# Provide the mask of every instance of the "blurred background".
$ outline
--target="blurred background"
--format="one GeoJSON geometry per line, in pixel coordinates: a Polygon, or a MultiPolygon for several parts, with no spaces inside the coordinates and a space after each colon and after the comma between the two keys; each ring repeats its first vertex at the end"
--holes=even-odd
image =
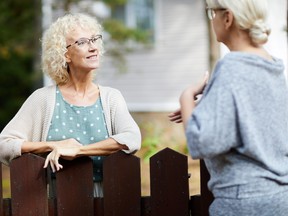
{"type": "MultiPolygon", "coordinates": [[[[76,12],[87,13],[97,18],[103,26],[105,31],[103,36],[106,52],[102,60],[102,64],[97,73],[96,82],[102,85],[107,85],[119,89],[125,97],[129,110],[140,127],[142,134],[142,149],[136,154],[141,160],[142,195],[150,195],[149,187],[150,183],[149,174],[149,158],[158,151],[168,147],[188,156],[190,179],[190,195],[200,193],[199,161],[192,160],[188,153],[182,125],[169,122],[167,115],[178,108],[178,98],[184,88],[191,84],[199,82],[206,70],[211,71],[217,59],[227,53],[227,49],[216,41],[209,22],[206,17],[204,0],[81,0],[8,0],[0,2],[0,130],[1,131],[17,111],[28,96],[36,89],[51,84],[50,80],[42,74],[40,63],[41,53],[41,39],[43,31],[60,16],[68,12],[76,12]]],[[[266,48],[276,57],[282,58],[287,68],[287,24],[288,20],[287,5],[287,0],[269,1],[270,14],[269,21],[272,28],[272,32],[266,48]]],[[[9,168],[3,165],[3,181],[4,197],[10,197],[9,168]]]]}

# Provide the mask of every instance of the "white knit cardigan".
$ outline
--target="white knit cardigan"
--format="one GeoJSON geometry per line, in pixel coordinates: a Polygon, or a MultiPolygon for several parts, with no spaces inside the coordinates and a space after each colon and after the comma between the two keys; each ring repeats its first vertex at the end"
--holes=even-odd
{"type": "MultiPolygon", "coordinates": [[[[9,164],[11,160],[21,155],[21,146],[24,141],[29,141],[33,142],[46,141],[47,136],[54,109],[56,96],[56,85],[51,85],[53,86],[44,87],[37,90],[31,94],[14,117],[3,130],[0,135],[0,161],[5,164],[9,164]]],[[[101,102],[102,102],[103,108],[109,136],[117,141],[118,143],[127,145],[129,149],[123,151],[127,153],[132,153],[140,149],[141,145],[141,136],[139,128],[133,119],[129,112],[125,101],[121,93],[116,89],[108,87],[99,86],[101,102]]]]}

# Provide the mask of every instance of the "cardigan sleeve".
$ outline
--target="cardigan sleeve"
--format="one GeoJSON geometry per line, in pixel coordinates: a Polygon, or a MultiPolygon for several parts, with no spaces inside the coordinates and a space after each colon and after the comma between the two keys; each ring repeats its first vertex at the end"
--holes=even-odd
{"type": "MultiPolygon", "coordinates": [[[[34,142],[43,140],[43,128],[46,128],[48,124],[46,123],[50,120],[47,119],[47,108],[46,104],[48,95],[50,95],[47,90],[49,88],[41,88],[32,93],[23,104],[17,113],[12,119],[6,126],[3,130],[0,135],[0,161],[3,163],[8,165],[11,161],[13,159],[21,155],[21,146],[24,141],[34,141],[34,142]]],[[[50,100],[52,104],[54,100],[50,100]]]]}
{"type": "Polygon", "coordinates": [[[126,153],[133,153],[141,148],[141,135],[140,130],[138,126],[130,114],[126,104],[125,100],[120,91],[112,88],[105,87],[107,91],[106,93],[107,98],[105,98],[107,105],[102,107],[107,110],[103,110],[106,113],[108,109],[110,114],[105,115],[108,115],[106,120],[110,119],[110,124],[108,123],[106,124],[111,126],[111,135],[110,137],[117,141],[117,142],[121,144],[125,144],[130,150],[122,150],[126,153]]]}

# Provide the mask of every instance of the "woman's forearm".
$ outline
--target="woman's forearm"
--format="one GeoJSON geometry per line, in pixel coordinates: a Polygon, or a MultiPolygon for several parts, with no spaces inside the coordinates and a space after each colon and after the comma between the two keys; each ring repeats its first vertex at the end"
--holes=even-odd
{"type": "Polygon", "coordinates": [[[52,142],[32,142],[24,141],[21,147],[21,153],[42,153],[49,152],[53,150],[53,146],[56,144],[52,142]]]}
{"type": "Polygon", "coordinates": [[[180,98],[181,113],[182,117],[183,124],[186,130],[186,127],[189,119],[190,118],[193,111],[196,105],[196,103],[194,99],[195,95],[191,89],[187,89],[187,90],[183,92],[180,98]]]}
{"type": "Polygon", "coordinates": [[[78,156],[82,156],[101,155],[109,155],[120,150],[128,150],[128,148],[126,145],[120,144],[115,140],[111,138],[92,144],[83,146],[80,147],[79,152],[77,155],[78,156]]]}
{"type": "Polygon", "coordinates": [[[55,141],[45,142],[46,141],[40,142],[30,142],[26,141],[22,144],[21,149],[21,153],[29,153],[27,152],[34,153],[42,153],[49,152],[53,150],[57,147],[64,148],[69,148],[78,147],[82,146],[79,142],[72,138],[70,139],[63,140],[59,141],[55,141]]]}
{"type": "Polygon", "coordinates": [[[193,86],[195,85],[192,85],[183,91],[180,97],[181,114],[183,123],[186,130],[187,123],[191,116],[193,111],[196,106],[196,102],[197,96],[203,93],[204,89],[207,84],[209,77],[209,72],[207,71],[204,76],[203,80],[202,81],[199,85],[193,86]]]}
{"type": "Polygon", "coordinates": [[[53,151],[50,152],[46,158],[44,165],[44,168],[46,168],[50,162],[51,169],[52,167],[53,172],[57,171],[63,168],[63,167],[58,161],[60,157],[71,160],[78,157],[83,156],[85,156],[108,155],[123,149],[128,149],[127,145],[122,145],[120,144],[115,140],[111,138],[104,140],[96,143],[83,146],[73,139],[71,139],[64,141],[59,141],[65,144],[63,145],[58,145],[60,144],[55,145],[53,151]],[[66,145],[68,140],[68,145],[70,142],[70,146],[66,145]]]}

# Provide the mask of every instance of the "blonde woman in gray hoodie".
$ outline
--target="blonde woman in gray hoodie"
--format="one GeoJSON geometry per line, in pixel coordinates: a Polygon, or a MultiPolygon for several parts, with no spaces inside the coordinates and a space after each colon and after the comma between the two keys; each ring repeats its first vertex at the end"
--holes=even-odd
{"type": "Polygon", "coordinates": [[[180,98],[181,110],[170,115],[171,121],[183,122],[186,132],[187,142],[190,153],[194,159],[204,159],[206,165],[211,177],[209,181],[208,186],[215,198],[209,210],[211,216],[288,216],[288,91],[284,71],[283,61],[270,55],[263,47],[271,31],[266,22],[268,7],[266,0],[206,0],[207,6],[207,14],[212,24],[217,40],[227,46],[230,51],[217,64],[208,82],[207,76],[199,86],[192,86],[184,90],[180,98]],[[203,94],[199,102],[193,100],[199,94],[203,94]]]}

